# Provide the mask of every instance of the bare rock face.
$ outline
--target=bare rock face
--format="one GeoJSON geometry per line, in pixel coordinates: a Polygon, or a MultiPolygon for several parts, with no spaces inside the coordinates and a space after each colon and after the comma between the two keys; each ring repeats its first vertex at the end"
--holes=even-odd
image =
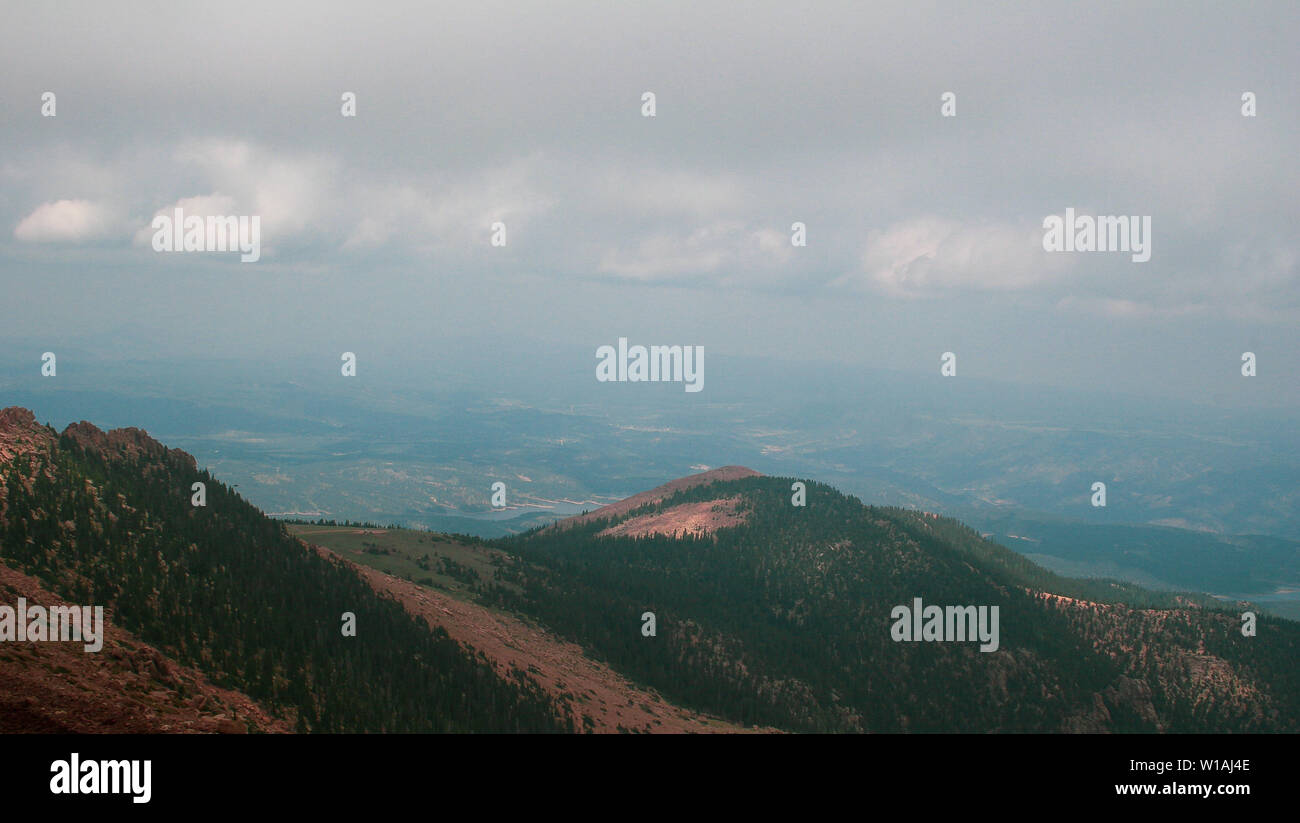
{"type": "Polygon", "coordinates": [[[1103,690],[1102,695],[1108,704],[1115,709],[1122,708],[1131,713],[1136,714],[1143,724],[1148,724],[1161,731],[1160,721],[1152,701],[1152,691],[1148,683],[1125,676],[1120,676],[1115,683],[1103,690]]]}
{"type": "Polygon", "coordinates": [[[61,436],[50,426],[40,424],[32,411],[21,407],[8,407],[0,411],[0,517],[6,512],[8,495],[5,487],[7,468],[16,457],[27,456],[32,462],[21,470],[17,481],[30,487],[36,475],[53,471],[53,465],[48,461],[61,438],[71,441],[73,448],[95,455],[107,461],[139,461],[147,472],[166,471],[169,467],[188,473],[197,472],[197,462],[193,456],[180,449],[169,449],[139,428],[121,428],[106,432],[91,423],[83,421],[67,426],[61,436]]]}
{"type": "Polygon", "coordinates": [[[1156,731],[1164,730],[1152,699],[1152,691],[1148,683],[1121,675],[1116,681],[1101,691],[1092,695],[1092,705],[1067,719],[1061,731],[1072,733],[1095,733],[1112,731],[1118,715],[1134,717],[1142,724],[1156,731]]]}
{"type": "Polygon", "coordinates": [[[0,464],[19,454],[45,450],[53,442],[54,436],[52,430],[39,424],[30,410],[19,407],[8,407],[0,411],[0,464]]]}
{"type": "MultiPolygon", "coordinates": [[[[144,430],[132,427],[116,429],[105,432],[90,422],[82,421],[68,425],[62,434],[83,450],[97,454],[106,459],[127,459],[164,460],[178,466],[195,469],[197,465],[194,457],[179,449],[170,449],[151,437],[144,430]]],[[[56,435],[53,429],[38,423],[33,412],[23,407],[8,407],[0,411],[0,462],[5,462],[19,454],[43,451],[55,441],[56,435]]]]}
{"type": "Polygon", "coordinates": [[[30,410],[15,406],[0,410],[0,433],[16,429],[28,428],[28,429],[37,427],[34,414],[30,410]]]}
{"type": "Polygon", "coordinates": [[[115,429],[105,432],[86,420],[69,425],[63,432],[63,436],[70,439],[83,450],[98,454],[106,459],[143,460],[162,460],[192,470],[196,469],[196,461],[192,456],[180,449],[170,449],[151,437],[144,430],[133,427],[115,429]]]}

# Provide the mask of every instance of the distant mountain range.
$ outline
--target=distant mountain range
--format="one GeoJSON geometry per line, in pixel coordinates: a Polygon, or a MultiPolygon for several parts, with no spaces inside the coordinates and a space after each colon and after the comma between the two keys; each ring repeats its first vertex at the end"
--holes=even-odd
{"type": "Polygon", "coordinates": [[[82,422],[57,433],[22,408],[0,411],[0,605],[98,604],[107,609],[107,639],[100,653],[57,642],[0,641],[0,677],[19,686],[0,695],[0,713],[8,731],[964,731],[1300,731],[1300,625],[1260,614],[1249,637],[1241,629],[1249,604],[1055,575],[950,518],[921,511],[868,506],[820,482],[763,476],[737,465],[697,474],[553,525],[497,540],[358,526],[287,524],[269,519],[181,451],[167,448],[137,428],[106,432],[82,422]],[[195,483],[204,483],[205,505],[195,505],[195,483]]]}

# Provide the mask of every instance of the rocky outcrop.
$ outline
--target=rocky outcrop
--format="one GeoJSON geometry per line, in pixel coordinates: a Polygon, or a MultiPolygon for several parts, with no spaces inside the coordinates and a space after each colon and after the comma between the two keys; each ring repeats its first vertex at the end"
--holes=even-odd
{"type": "Polygon", "coordinates": [[[8,407],[0,411],[0,463],[6,462],[19,454],[45,450],[53,443],[55,436],[54,431],[49,427],[40,425],[31,411],[20,407],[8,407]]]}
{"type": "Polygon", "coordinates": [[[86,421],[70,424],[60,436],[49,426],[38,423],[33,412],[23,407],[8,407],[0,411],[0,463],[6,462],[17,455],[44,451],[60,437],[66,438],[82,450],[94,453],[106,459],[144,460],[161,460],[193,470],[197,465],[194,457],[179,449],[170,449],[150,436],[142,429],[130,427],[105,431],[86,421]]]}
{"type": "Polygon", "coordinates": [[[89,422],[83,421],[69,425],[61,435],[83,450],[95,453],[106,459],[144,460],[161,460],[192,470],[196,468],[196,462],[193,456],[179,449],[170,449],[151,437],[144,430],[133,427],[115,429],[105,432],[89,422]]]}

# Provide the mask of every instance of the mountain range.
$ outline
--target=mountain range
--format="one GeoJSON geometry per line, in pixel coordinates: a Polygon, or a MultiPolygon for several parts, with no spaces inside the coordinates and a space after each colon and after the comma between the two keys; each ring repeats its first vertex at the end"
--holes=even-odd
{"type": "Polygon", "coordinates": [[[1300,624],[1259,613],[1244,632],[1252,605],[1197,594],[1149,590],[1125,581],[1064,578],[938,513],[870,505],[814,480],[766,476],[738,465],[709,470],[521,534],[497,539],[327,521],[287,523],[269,518],[180,450],[167,447],[137,428],[103,431],[84,421],[57,432],[20,407],[0,411],[0,603],[104,605],[108,627],[103,651],[86,654],[79,644],[0,642],[0,674],[17,686],[0,696],[7,731],[328,731],[1247,732],[1300,730],[1300,624]],[[992,616],[997,635],[995,651],[930,620],[920,605],[992,616]]]}

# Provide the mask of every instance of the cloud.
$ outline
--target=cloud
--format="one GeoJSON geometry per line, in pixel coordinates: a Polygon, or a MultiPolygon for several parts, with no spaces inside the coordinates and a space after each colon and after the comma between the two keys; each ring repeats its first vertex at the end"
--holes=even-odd
{"type": "Polygon", "coordinates": [[[1255,291],[1268,294],[1272,291],[1284,291],[1294,295],[1296,283],[1300,281],[1300,254],[1287,238],[1277,237],[1262,237],[1255,235],[1246,239],[1225,245],[1223,253],[1224,268],[1231,274],[1222,282],[1226,288],[1234,292],[1255,291]]]}
{"type": "Polygon", "coordinates": [[[321,154],[277,152],[247,141],[209,138],[183,141],[175,151],[175,159],[183,167],[198,168],[212,190],[230,193],[245,214],[259,216],[266,235],[283,238],[308,232],[317,224],[346,202],[346,194],[340,190],[337,178],[337,162],[331,157],[321,154]]]}
{"type": "Polygon", "coordinates": [[[426,175],[413,182],[381,181],[359,187],[355,192],[346,194],[340,204],[347,227],[342,249],[365,250],[384,245],[424,253],[454,249],[466,250],[487,243],[493,222],[506,222],[508,242],[513,242],[514,232],[535,218],[550,211],[558,200],[537,181],[541,159],[529,156],[500,166],[472,171],[451,179],[448,175],[426,175]]]}
{"type": "Polygon", "coordinates": [[[216,216],[238,216],[241,212],[234,198],[218,193],[178,199],[175,203],[159,209],[152,215],[148,223],[136,231],[133,237],[133,243],[137,246],[150,246],[156,230],[152,227],[152,218],[159,216],[173,217],[175,209],[180,208],[186,218],[193,216],[203,217],[216,216]]]}
{"type": "Polygon", "coordinates": [[[906,298],[936,298],[964,291],[1008,291],[1032,288],[1054,281],[1062,270],[1071,265],[1064,255],[1047,255],[1042,251],[1041,230],[1036,225],[989,222],[967,223],[931,216],[925,216],[896,223],[885,229],[871,232],[861,256],[860,269],[833,281],[834,286],[871,289],[892,296],[906,298]]]}
{"type": "Polygon", "coordinates": [[[13,233],[15,238],[23,242],[42,243],[78,243],[107,236],[114,229],[117,222],[111,209],[106,205],[86,200],[59,200],[41,204],[18,224],[13,233]]]}
{"type": "Polygon", "coordinates": [[[662,232],[643,237],[630,248],[611,248],[604,252],[598,265],[598,271],[624,279],[642,281],[679,280],[716,281],[716,276],[740,270],[750,273],[763,271],[779,279],[780,267],[792,258],[793,249],[788,235],[767,227],[754,228],[739,220],[721,220],[684,233],[662,232]]]}
{"type": "Polygon", "coordinates": [[[745,203],[744,189],[738,181],[729,177],[660,169],[635,171],[620,167],[606,169],[593,175],[590,184],[590,197],[604,207],[626,214],[641,216],[684,216],[716,220],[741,208],[745,203]]]}
{"type": "Polygon", "coordinates": [[[729,257],[727,235],[733,232],[732,227],[724,224],[699,229],[684,237],[667,234],[659,234],[644,238],[631,249],[612,249],[605,252],[599,267],[601,271],[622,278],[637,280],[669,279],[705,275],[715,272],[729,257]]]}

